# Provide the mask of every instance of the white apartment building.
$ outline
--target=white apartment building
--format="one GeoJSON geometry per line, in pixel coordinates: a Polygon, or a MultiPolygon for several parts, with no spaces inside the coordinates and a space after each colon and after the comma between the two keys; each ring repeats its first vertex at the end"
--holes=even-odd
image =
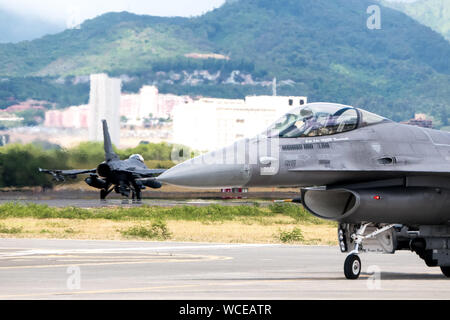
{"type": "Polygon", "coordinates": [[[172,112],[175,105],[188,103],[193,101],[189,96],[179,96],[171,94],[160,94],[157,87],[153,86],[143,86],[138,94],[123,94],[121,100],[120,115],[126,117],[128,125],[142,126],[145,118],[161,118],[165,119],[172,118],[172,112]]]}
{"type": "Polygon", "coordinates": [[[260,96],[247,97],[243,100],[218,99],[206,98],[194,101],[190,103],[178,105],[173,109],[173,143],[185,145],[199,151],[208,151],[227,146],[238,140],[245,138],[250,138],[260,133],[284,114],[297,106],[302,105],[307,103],[307,97],[260,96]]]}
{"type": "Polygon", "coordinates": [[[105,74],[94,74],[90,76],[90,90],[89,113],[89,139],[92,141],[103,141],[103,131],[101,122],[103,119],[107,120],[112,143],[119,147],[120,142],[120,113],[119,113],[121,98],[121,79],[110,78],[105,74]]]}

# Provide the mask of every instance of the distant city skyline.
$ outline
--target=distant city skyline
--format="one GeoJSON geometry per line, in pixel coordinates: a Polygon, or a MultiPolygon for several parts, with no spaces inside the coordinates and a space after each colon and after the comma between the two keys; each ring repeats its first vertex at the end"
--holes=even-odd
{"type": "Polygon", "coordinates": [[[200,15],[222,5],[226,0],[172,0],[158,1],[152,0],[148,1],[136,0],[67,0],[63,1],[57,0],[40,0],[36,1],[26,0],[0,0],[0,10],[4,10],[25,16],[36,17],[57,24],[62,25],[73,24],[74,21],[81,23],[85,20],[93,18],[107,12],[115,12],[126,11],[138,14],[145,14],[159,16],[183,16],[187,17],[200,15]]]}

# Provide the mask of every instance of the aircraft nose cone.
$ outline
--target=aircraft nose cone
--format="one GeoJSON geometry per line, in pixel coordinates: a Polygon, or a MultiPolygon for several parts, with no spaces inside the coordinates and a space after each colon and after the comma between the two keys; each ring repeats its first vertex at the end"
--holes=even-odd
{"type": "Polygon", "coordinates": [[[244,185],[249,182],[251,174],[249,166],[244,164],[226,163],[215,161],[211,154],[207,154],[187,161],[180,164],[165,172],[156,179],[159,181],[165,183],[184,187],[203,188],[213,188],[236,187],[246,186],[244,185]]]}

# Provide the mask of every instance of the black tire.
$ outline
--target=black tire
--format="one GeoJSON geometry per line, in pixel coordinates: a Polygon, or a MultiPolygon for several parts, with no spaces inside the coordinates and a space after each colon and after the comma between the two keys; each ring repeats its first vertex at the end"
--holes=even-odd
{"type": "Polygon", "coordinates": [[[448,266],[442,266],[440,267],[442,272],[444,275],[445,276],[448,278],[450,278],[450,267],[448,266]]]}
{"type": "Polygon", "coordinates": [[[344,264],[344,273],[346,278],[351,280],[358,279],[361,271],[361,261],[358,255],[354,254],[352,254],[348,256],[347,257],[344,264]]]}
{"type": "Polygon", "coordinates": [[[107,196],[107,191],[102,189],[100,192],[100,198],[101,200],[105,200],[107,196]]]}

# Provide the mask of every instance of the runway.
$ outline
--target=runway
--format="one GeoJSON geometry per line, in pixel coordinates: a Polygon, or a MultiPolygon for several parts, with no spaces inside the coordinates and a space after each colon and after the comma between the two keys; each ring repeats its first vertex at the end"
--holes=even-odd
{"type": "Polygon", "coordinates": [[[346,280],[342,272],[345,255],[340,253],[338,247],[320,247],[280,245],[180,243],[56,240],[0,239],[0,299],[216,299],[450,299],[449,281],[441,275],[439,268],[428,268],[416,255],[409,252],[399,252],[394,255],[362,254],[363,271],[360,280],[346,280]]]}

